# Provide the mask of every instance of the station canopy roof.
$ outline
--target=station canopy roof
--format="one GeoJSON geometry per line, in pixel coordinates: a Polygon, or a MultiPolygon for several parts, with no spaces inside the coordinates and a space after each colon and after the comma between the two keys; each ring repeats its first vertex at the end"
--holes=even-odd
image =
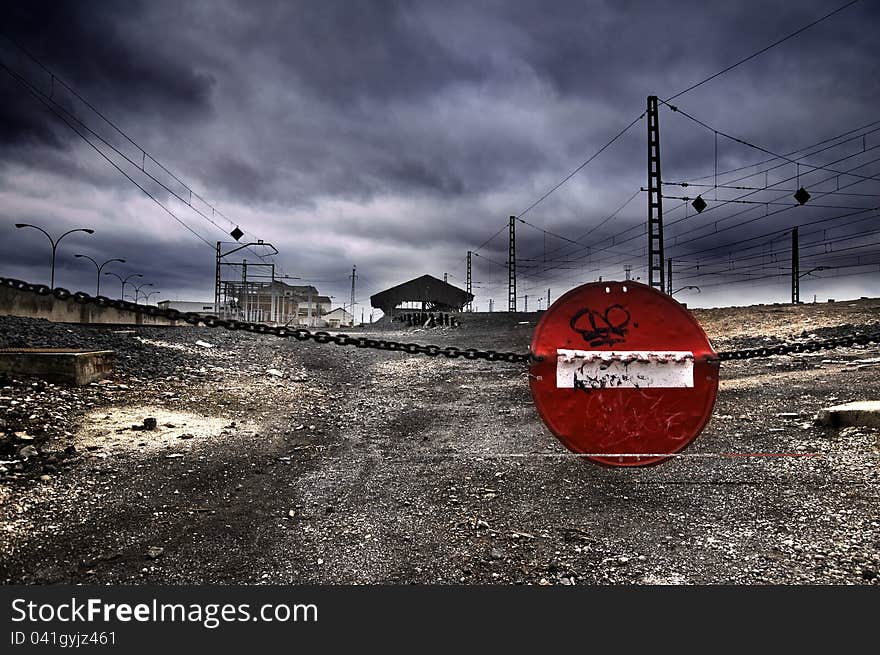
{"type": "Polygon", "coordinates": [[[371,306],[380,309],[386,314],[391,314],[396,307],[406,302],[423,302],[427,310],[450,311],[460,311],[465,305],[473,300],[473,295],[457,287],[432,276],[426,274],[395,286],[371,296],[371,306]]]}

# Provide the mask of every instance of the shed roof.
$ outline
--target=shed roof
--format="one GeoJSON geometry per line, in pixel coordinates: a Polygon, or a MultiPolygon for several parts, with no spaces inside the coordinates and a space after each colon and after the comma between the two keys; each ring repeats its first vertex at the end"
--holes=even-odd
{"type": "Polygon", "coordinates": [[[444,307],[461,308],[467,303],[473,300],[473,295],[457,287],[432,276],[426,274],[395,286],[371,296],[370,300],[372,306],[388,313],[395,307],[401,303],[410,301],[425,302],[444,307]]]}

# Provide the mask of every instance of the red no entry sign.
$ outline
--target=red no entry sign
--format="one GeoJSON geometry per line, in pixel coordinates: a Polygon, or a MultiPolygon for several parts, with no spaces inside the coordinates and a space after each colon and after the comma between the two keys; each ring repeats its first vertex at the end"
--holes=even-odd
{"type": "Polygon", "coordinates": [[[629,281],[592,283],[581,286],[560,297],[543,316],[534,333],[531,351],[541,359],[532,365],[530,385],[535,404],[546,425],[572,451],[588,455],[593,461],[612,466],[638,466],[658,463],[681,450],[697,436],[708,421],[716,399],[719,368],[714,350],[700,325],[686,309],[670,297],[646,285],[629,281]]]}

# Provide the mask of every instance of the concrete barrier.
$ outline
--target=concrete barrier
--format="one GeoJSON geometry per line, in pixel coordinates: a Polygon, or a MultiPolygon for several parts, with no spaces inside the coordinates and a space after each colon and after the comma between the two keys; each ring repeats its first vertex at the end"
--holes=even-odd
{"type": "Polygon", "coordinates": [[[858,401],[822,409],[818,413],[816,420],[819,424],[834,427],[850,426],[863,427],[880,427],[880,401],[858,401]]]}
{"type": "Polygon", "coordinates": [[[81,350],[57,348],[11,348],[0,350],[0,373],[15,376],[31,376],[58,383],[84,385],[113,373],[115,355],[114,351],[81,350]]]}
{"type": "Polygon", "coordinates": [[[145,325],[145,326],[156,325],[173,326],[188,325],[186,322],[151,316],[144,313],[99,306],[94,304],[78,304],[71,298],[61,301],[53,296],[43,296],[6,287],[0,287],[0,315],[44,319],[54,322],[94,324],[145,325]]]}

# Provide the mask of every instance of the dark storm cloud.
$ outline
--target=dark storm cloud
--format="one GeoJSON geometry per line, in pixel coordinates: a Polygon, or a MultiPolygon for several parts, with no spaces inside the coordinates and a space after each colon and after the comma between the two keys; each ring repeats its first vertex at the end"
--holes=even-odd
{"type": "MultiPolygon", "coordinates": [[[[277,243],[290,274],[342,281],[335,293],[345,294],[345,269],[357,262],[366,283],[381,287],[424,272],[463,274],[462,258],[643,111],[647,94],[669,96],[832,9],[834,3],[818,0],[793,5],[781,1],[744,3],[662,2],[524,2],[450,3],[418,2],[68,2],[8,3],[5,29],[141,143],[250,232],[277,243]]],[[[210,288],[212,253],[161,211],[16,84],[0,74],[0,191],[5,199],[4,218],[58,225],[98,224],[95,252],[132,258],[147,246],[158,284],[203,294],[210,288]]],[[[872,120],[880,90],[877,71],[880,58],[870,29],[880,13],[875,3],[864,2],[674,102],[723,131],[786,152],[872,120]]],[[[645,120],[527,216],[531,223],[570,237],[584,234],[645,183],[645,120]]],[[[664,108],[661,114],[664,179],[703,176],[716,165],[713,134],[664,108]]],[[[56,86],[55,98],[122,149],[137,163],[118,162],[211,242],[225,236],[137,172],[139,153],[56,86]]],[[[523,260],[578,251],[578,247],[520,224],[518,250],[523,260]]],[[[644,198],[638,198],[590,239],[595,241],[644,222],[644,198]]],[[[717,166],[726,170],[766,156],[725,139],[718,145],[717,166]]],[[[612,248],[623,255],[605,258],[617,276],[628,251],[635,266],[643,263],[644,237],[612,248]]],[[[49,92],[48,78],[6,43],[0,50],[3,62],[22,67],[49,92]]],[[[670,244],[709,231],[707,218],[671,226],[670,244]]],[[[737,239],[790,223],[793,210],[765,225],[758,221],[736,232],[737,239]]],[[[501,262],[506,257],[506,235],[502,233],[482,253],[501,262]]],[[[0,255],[26,272],[33,266],[7,244],[0,255]]],[[[150,169],[184,197],[188,192],[146,160],[150,169]]],[[[672,256],[685,257],[705,245],[670,246],[672,256]]],[[[724,244],[728,233],[705,242],[724,244]]],[[[534,268],[535,286],[545,281],[534,268]]]]}
{"type": "MultiPolygon", "coordinates": [[[[145,13],[155,9],[149,2],[91,2],[36,0],[25,2],[2,2],[3,32],[42,61],[48,62],[59,77],[76,88],[87,90],[90,100],[114,115],[125,114],[130,120],[152,115],[166,121],[185,121],[204,116],[209,110],[213,76],[194,70],[186,63],[186,59],[154,47],[155,42],[168,38],[168,31],[160,35],[144,24],[145,13]]],[[[21,91],[8,76],[3,75],[0,90],[9,101],[3,103],[0,121],[4,142],[16,142],[28,139],[57,144],[55,124],[44,112],[35,111],[32,99],[21,97],[21,91]]],[[[38,68],[4,39],[3,61],[12,59],[38,72],[38,68]]],[[[53,90],[49,76],[44,73],[41,88],[48,93],[53,90]]]]}
{"type": "Polygon", "coordinates": [[[214,174],[225,180],[225,186],[228,191],[236,196],[252,198],[260,197],[267,180],[265,172],[255,165],[239,156],[231,155],[225,155],[217,158],[212,164],[214,174]]]}
{"type": "MultiPolygon", "coordinates": [[[[135,243],[127,235],[97,230],[93,236],[75,233],[62,240],[59,245],[56,258],[56,284],[73,290],[81,289],[94,294],[96,286],[96,269],[93,263],[83,258],[75,258],[76,254],[88,255],[100,264],[113,257],[125,259],[125,263],[112,262],[104,267],[101,282],[101,294],[119,298],[121,281],[105,273],[115,273],[123,277],[139,272],[144,277],[131,279],[129,283],[153,285],[143,290],[161,290],[161,297],[175,297],[181,289],[199,292],[188,284],[188,280],[197,280],[213,273],[213,264],[209,256],[193,258],[193,246],[185,242],[154,244],[148,247],[135,243]]],[[[0,242],[0,261],[4,262],[4,275],[22,277],[36,283],[48,283],[51,257],[51,245],[46,237],[32,229],[22,229],[14,232],[0,242]]],[[[132,292],[133,288],[127,287],[126,293],[132,292]]]]}
{"type": "Polygon", "coordinates": [[[453,52],[435,35],[429,34],[419,20],[419,9],[406,2],[349,2],[331,1],[316,3],[276,3],[269,12],[273,20],[261,24],[259,33],[250,32],[254,38],[267,37],[282,63],[306,89],[340,104],[356,103],[365,98],[387,102],[424,95],[448,84],[477,83],[489,73],[483,63],[470,57],[466,52],[453,52]]]}

